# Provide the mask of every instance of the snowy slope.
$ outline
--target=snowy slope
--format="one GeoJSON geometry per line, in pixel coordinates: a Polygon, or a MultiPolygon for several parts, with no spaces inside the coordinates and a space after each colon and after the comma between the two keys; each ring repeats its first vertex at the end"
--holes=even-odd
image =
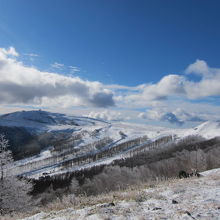
{"type": "Polygon", "coordinates": [[[80,126],[81,127],[86,126],[91,126],[95,125],[99,126],[103,126],[108,123],[106,122],[90,118],[84,117],[68,116],[64,114],[54,113],[38,110],[40,111],[23,111],[7,114],[0,116],[0,126],[19,127],[23,127],[33,132],[39,132],[50,131],[74,129],[78,130],[80,126]]]}
{"type": "Polygon", "coordinates": [[[198,126],[194,128],[184,129],[178,129],[175,131],[177,135],[181,137],[185,137],[191,135],[199,135],[207,139],[210,139],[215,137],[220,136],[220,122],[218,121],[207,121],[198,126]]]}
{"type": "Polygon", "coordinates": [[[48,143],[48,146],[41,151],[40,154],[14,162],[14,172],[17,174],[22,174],[34,178],[38,178],[45,173],[52,175],[69,171],[79,170],[84,168],[102,164],[107,164],[117,159],[126,157],[129,151],[140,147],[144,144],[154,142],[160,138],[169,136],[176,137],[179,139],[192,135],[200,135],[208,139],[215,137],[220,135],[220,124],[218,121],[214,122],[209,121],[202,124],[195,128],[185,129],[172,129],[147,125],[134,124],[123,122],[113,122],[111,123],[91,118],[76,116],[68,116],[63,114],[46,112],[47,111],[27,111],[17,112],[0,116],[0,126],[16,126],[23,127],[35,134],[53,134],[51,139],[48,143]],[[107,152],[103,157],[94,160],[93,156],[101,152],[107,152]],[[108,153],[109,149],[117,148],[113,153],[108,153]],[[127,149],[121,145],[127,145],[127,149]],[[79,162],[77,162],[77,158],[81,158],[79,162]],[[63,137],[63,133],[68,135],[63,137]],[[138,142],[138,138],[143,140],[138,142]],[[117,149],[118,145],[122,148],[117,149]],[[133,145],[129,144],[133,141],[133,145]]]}
{"type": "MultiPolygon", "coordinates": [[[[196,219],[202,219],[206,220],[210,219],[214,220],[218,220],[220,215],[220,189],[219,185],[220,181],[220,168],[202,173],[203,177],[199,178],[194,178],[166,181],[152,188],[141,188],[131,192],[132,191],[119,192],[114,195],[114,193],[110,194],[102,200],[110,203],[101,203],[76,209],[69,204],[69,208],[58,211],[56,210],[42,212],[26,218],[22,220],[40,220],[42,219],[47,220],[51,219],[58,220],[76,219],[79,220],[83,219],[91,220],[95,219],[100,220],[109,219],[116,220],[127,219],[131,220],[148,219],[173,219],[178,220],[183,219],[187,220],[196,219]],[[113,200],[114,205],[110,205],[113,200]]],[[[96,198],[90,198],[93,199],[95,204],[96,198]]]]}
{"type": "Polygon", "coordinates": [[[146,135],[150,138],[155,138],[159,136],[172,135],[177,135],[180,137],[185,137],[189,135],[200,135],[206,138],[212,138],[220,135],[220,121],[208,121],[194,128],[184,129],[172,129],[168,128],[149,125],[138,124],[122,122],[112,122],[112,123],[92,118],[77,116],[68,116],[64,114],[54,113],[39,110],[37,111],[24,111],[7,114],[0,116],[0,126],[17,127],[23,127],[31,130],[36,132],[67,131],[69,130],[76,131],[83,129],[90,131],[96,129],[99,133],[100,138],[107,135],[116,139],[120,138],[119,132],[122,131],[127,137],[131,139],[140,136],[146,135]]]}
{"type": "Polygon", "coordinates": [[[181,129],[183,128],[178,128],[174,129],[156,126],[139,124],[121,122],[119,123],[113,123],[112,125],[113,132],[117,130],[121,130],[126,133],[131,137],[132,135],[134,136],[138,136],[138,134],[145,135],[147,135],[150,139],[154,139],[159,137],[171,135],[175,135],[179,137],[179,138],[183,138],[192,135],[198,135],[203,137],[207,139],[209,139],[220,136],[220,121],[207,121],[194,128],[187,128],[181,129]]]}

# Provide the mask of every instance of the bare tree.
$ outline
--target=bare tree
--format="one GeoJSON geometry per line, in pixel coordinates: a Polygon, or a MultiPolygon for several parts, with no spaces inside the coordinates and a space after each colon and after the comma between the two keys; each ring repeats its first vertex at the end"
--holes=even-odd
{"type": "Polygon", "coordinates": [[[14,211],[21,211],[28,207],[30,204],[30,200],[32,198],[28,194],[32,188],[32,184],[26,180],[22,179],[24,178],[19,178],[12,173],[12,165],[13,161],[12,154],[10,150],[8,150],[8,142],[5,138],[4,135],[0,134],[0,167],[1,171],[0,182],[0,214],[5,214],[14,211]]]}
{"type": "Polygon", "coordinates": [[[8,141],[9,140],[5,139],[4,135],[0,134],[0,165],[1,173],[0,180],[3,181],[4,177],[5,173],[4,175],[4,170],[5,170],[7,165],[13,161],[11,153],[12,152],[8,150],[8,141]]]}

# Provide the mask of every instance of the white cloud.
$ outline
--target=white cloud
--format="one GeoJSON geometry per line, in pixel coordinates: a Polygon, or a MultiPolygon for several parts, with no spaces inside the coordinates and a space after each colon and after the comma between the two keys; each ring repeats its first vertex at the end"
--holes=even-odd
{"type": "Polygon", "coordinates": [[[37,104],[38,105],[43,104],[47,105],[62,104],[67,106],[82,105],[87,106],[106,107],[114,105],[113,95],[111,91],[105,88],[104,85],[98,82],[85,81],[77,77],[69,77],[57,74],[58,73],[44,72],[32,67],[24,66],[22,62],[18,62],[15,58],[8,57],[9,55],[16,54],[14,49],[4,50],[6,49],[0,49],[0,103],[8,104],[21,103],[37,104]]]}
{"type": "MultiPolygon", "coordinates": [[[[105,85],[99,82],[84,80],[78,77],[60,75],[59,73],[41,71],[34,67],[28,67],[18,60],[19,53],[12,46],[7,49],[0,47],[0,104],[21,104],[55,108],[59,107],[68,108],[73,106],[102,107],[116,106],[125,111],[140,108],[151,108],[150,111],[138,114],[133,112],[131,118],[142,118],[161,121],[168,121],[172,123],[180,124],[183,122],[197,122],[212,118],[217,118],[219,110],[210,110],[214,109],[211,104],[206,104],[206,110],[192,100],[203,99],[210,97],[220,96],[220,69],[209,67],[205,61],[198,60],[194,63],[189,65],[186,70],[186,74],[197,74],[201,77],[199,81],[191,81],[189,75],[181,75],[171,74],[164,76],[158,83],[147,83],[131,87],[122,85],[105,85]],[[181,101],[186,104],[182,107],[181,101]],[[190,105],[192,111],[188,110],[190,105]],[[200,109],[200,113],[197,109],[200,109]]],[[[118,112],[105,111],[97,112],[95,109],[91,114],[96,117],[108,120],[118,120],[127,119],[118,112]]],[[[53,67],[57,69],[63,68],[64,64],[54,63],[53,67]]],[[[80,71],[79,67],[73,66],[68,67],[76,72],[80,71]]]]}
{"type": "Polygon", "coordinates": [[[187,97],[190,99],[195,99],[207,97],[212,96],[219,96],[220,94],[220,87],[219,83],[220,77],[220,69],[218,68],[210,68],[205,61],[201,60],[196,60],[196,62],[192,64],[191,64],[187,67],[186,72],[188,74],[196,74],[201,76],[202,77],[200,81],[198,82],[187,81],[186,85],[185,86],[187,93],[187,97]]]}
{"type": "Polygon", "coordinates": [[[170,96],[175,96],[175,97],[179,96],[182,97],[184,96],[186,92],[184,86],[185,80],[186,79],[182,76],[172,74],[164,77],[157,83],[155,84],[147,84],[139,86],[137,91],[132,94],[130,90],[130,94],[126,95],[124,98],[125,103],[130,104],[134,106],[136,105],[144,107],[145,106],[155,106],[159,105],[159,103],[165,100],[170,96]]]}
{"type": "Polygon", "coordinates": [[[187,93],[187,97],[190,99],[198,99],[205,98],[211,96],[219,96],[220,94],[220,88],[219,83],[220,77],[215,77],[215,78],[208,80],[204,80],[199,83],[190,82],[186,85],[187,93]]]}
{"type": "Polygon", "coordinates": [[[128,118],[123,116],[121,112],[116,111],[104,110],[106,111],[102,111],[100,112],[94,111],[90,112],[87,116],[93,118],[95,118],[107,121],[119,121],[128,120],[128,118]]]}
{"type": "Polygon", "coordinates": [[[2,53],[4,55],[9,56],[7,55],[15,56],[15,57],[19,56],[19,54],[15,49],[14,47],[9,47],[8,49],[2,48],[0,48],[0,53],[2,53]]]}
{"type": "Polygon", "coordinates": [[[62,69],[64,66],[65,65],[60,63],[54,62],[56,63],[51,64],[51,67],[58,69],[62,69]]]}
{"type": "Polygon", "coordinates": [[[152,109],[154,110],[149,110],[147,113],[147,118],[151,120],[158,121],[166,121],[172,124],[177,124],[175,125],[181,126],[184,122],[180,119],[172,112],[165,112],[161,109],[152,109]]]}
{"type": "Polygon", "coordinates": [[[148,106],[157,106],[161,103],[165,101],[169,98],[188,99],[192,100],[195,99],[199,99],[206,98],[212,96],[220,96],[220,69],[216,68],[210,68],[205,61],[198,60],[194,63],[189,65],[187,69],[186,68],[186,73],[190,74],[195,73],[200,75],[201,77],[200,81],[195,82],[195,81],[190,80],[185,76],[178,75],[172,74],[164,76],[158,83],[152,84],[147,84],[135,87],[131,87],[133,88],[129,90],[128,88],[129,93],[125,94],[123,98],[125,104],[136,106],[137,105],[141,107],[148,106]],[[132,89],[136,87],[136,91],[132,92],[132,89]]]}
{"type": "Polygon", "coordinates": [[[127,86],[115,84],[109,84],[111,85],[106,85],[106,89],[107,88],[114,90],[118,90],[131,91],[138,91],[142,90],[145,86],[144,84],[142,85],[143,84],[136,86],[131,87],[133,86],[127,86]]]}
{"type": "Polygon", "coordinates": [[[69,66],[70,70],[70,72],[74,74],[74,73],[79,72],[80,72],[80,68],[75,66],[69,66]]]}
{"type": "Polygon", "coordinates": [[[160,109],[156,109],[152,110],[149,110],[147,113],[147,117],[152,120],[160,120],[165,113],[160,109]]]}
{"type": "Polygon", "coordinates": [[[203,115],[199,114],[200,113],[191,112],[187,112],[187,111],[180,108],[178,108],[174,110],[173,113],[174,114],[175,114],[177,118],[178,118],[182,121],[187,122],[187,121],[196,122],[201,122],[206,120],[203,115]]]}
{"type": "Polygon", "coordinates": [[[166,121],[172,124],[176,124],[176,125],[180,126],[187,122],[202,122],[206,120],[206,119],[202,117],[203,116],[197,113],[189,113],[186,111],[180,108],[178,108],[172,111],[170,111],[166,108],[155,108],[153,109],[146,111],[148,112],[143,112],[139,113],[138,117],[142,119],[147,119],[155,121],[166,121]]]}
{"type": "Polygon", "coordinates": [[[148,119],[147,113],[146,112],[142,112],[138,114],[138,118],[143,119],[148,119]]]}
{"type": "Polygon", "coordinates": [[[189,65],[185,71],[187,74],[191,74],[192,73],[204,76],[210,73],[210,69],[205,61],[201,60],[196,60],[196,62],[192,64],[189,65]]]}
{"type": "Polygon", "coordinates": [[[34,53],[24,53],[25,56],[36,57],[40,56],[39,55],[34,53]]]}

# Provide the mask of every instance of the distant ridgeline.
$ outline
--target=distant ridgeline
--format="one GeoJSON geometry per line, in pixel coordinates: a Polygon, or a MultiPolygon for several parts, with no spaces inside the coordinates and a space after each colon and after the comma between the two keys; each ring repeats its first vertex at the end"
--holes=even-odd
{"type": "Polygon", "coordinates": [[[106,122],[90,118],[85,117],[81,117],[67,116],[63,114],[56,113],[52,113],[44,111],[38,110],[40,111],[24,111],[7,114],[0,116],[0,133],[4,134],[9,141],[9,148],[13,153],[14,159],[16,160],[31,156],[38,154],[41,150],[46,148],[50,146],[55,146],[63,142],[68,142],[68,140],[72,135],[73,132],[81,129],[81,126],[89,125],[94,125],[98,123],[106,124],[106,122]]]}
{"type": "Polygon", "coordinates": [[[112,176],[116,173],[120,176],[125,175],[124,181],[126,186],[126,182],[130,177],[130,181],[145,181],[159,177],[164,178],[178,176],[179,170],[190,172],[191,167],[200,171],[220,167],[220,139],[216,137],[219,133],[219,122],[206,122],[196,128],[188,129],[171,130],[164,128],[142,126],[120,122],[120,123],[111,123],[86,117],[77,117],[60,114],[41,111],[30,111],[28,112],[17,112],[1,116],[0,119],[0,133],[3,133],[9,141],[10,147],[14,154],[15,159],[27,158],[25,159],[16,161],[11,169],[14,174],[27,178],[32,179],[36,182],[36,193],[47,182],[49,186],[51,182],[58,188],[71,182],[74,177],[82,186],[86,180],[88,183],[92,177],[100,174],[105,182],[105,174],[112,176]],[[114,169],[105,170],[105,167],[114,167],[114,169]],[[104,174],[102,174],[104,168],[104,174]]]}

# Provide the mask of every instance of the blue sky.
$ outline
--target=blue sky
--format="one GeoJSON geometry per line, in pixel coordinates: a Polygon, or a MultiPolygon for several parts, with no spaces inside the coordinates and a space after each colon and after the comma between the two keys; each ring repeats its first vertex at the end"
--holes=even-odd
{"type": "MultiPolygon", "coordinates": [[[[36,1],[30,0],[0,0],[0,48],[5,48],[4,56],[14,56],[15,62],[21,62],[24,67],[31,67],[40,71],[39,75],[43,72],[55,73],[69,77],[74,77],[78,76],[82,83],[87,82],[89,90],[95,94],[86,101],[82,93],[86,96],[84,90],[80,89],[65,93],[55,90],[56,95],[40,94],[38,89],[32,98],[23,97],[18,99],[18,103],[10,96],[10,101],[6,101],[6,96],[0,99],[5,111],[10,111],[15,104],[24,107],[45,107],[54,109],[55,103],[62,102],[65,109],[82,109],[93,116],[107,115],[111,114],[134,121],[149,121],[161,124],[170,122],[175,125],[197,123],[209,119],[218,118],[219,104],[219,95],[218,85],[214,85],[209,81],[212,75],[212,81],[218,80],[219,73],[220,27],[220,1],[189,0],[183,1],[175,0],[110,0],[40,0],[36,1]],[[69,103],[63,103],[61,96],[70,95],[74,93],[73,105],[69,103]],[[179,84],[184,83],[183,87],[170,89],[170,82],[172,87],[175,83],[179,84]],[[7,52],[11,46],[20,56],[7,52]],[[94,80],[100,82],[99,89],[93,85],[94,80]],[[41,98],[53,99],[50,104],[41,98]],[[211,87],[215,88],[207,92],[200,92],[211,87]],[[159,82],[165,77],[165,82],[158,86],[159,82]],[[194,66],[187,72],[186,70],[190,64],[194,66]],[[173,73],[173,77],[166,77],[173,73]],[[187,114],[192,114],[187,119],[187,114]],[[197,114],[197,120],[193,120],[197,114]],[[154,86],[149,89],[148,85],[154,86]],[[204,67],[209,69],[204,71],[204,67]],[[83,101],[87,105],[82,105],[83,101]],[[141,113],[140,117],[135,117],[141,113]],[[83,100],[79,101],[83,96],[83,100]]],[[[18,86],[18,80],[14,78],[13,85],[18,86]]],[[[26,83],[22,88],[22,95],[25,90],[26,83]]],[[[29,87],[33,86],[30,81],[29,87]]]]}

